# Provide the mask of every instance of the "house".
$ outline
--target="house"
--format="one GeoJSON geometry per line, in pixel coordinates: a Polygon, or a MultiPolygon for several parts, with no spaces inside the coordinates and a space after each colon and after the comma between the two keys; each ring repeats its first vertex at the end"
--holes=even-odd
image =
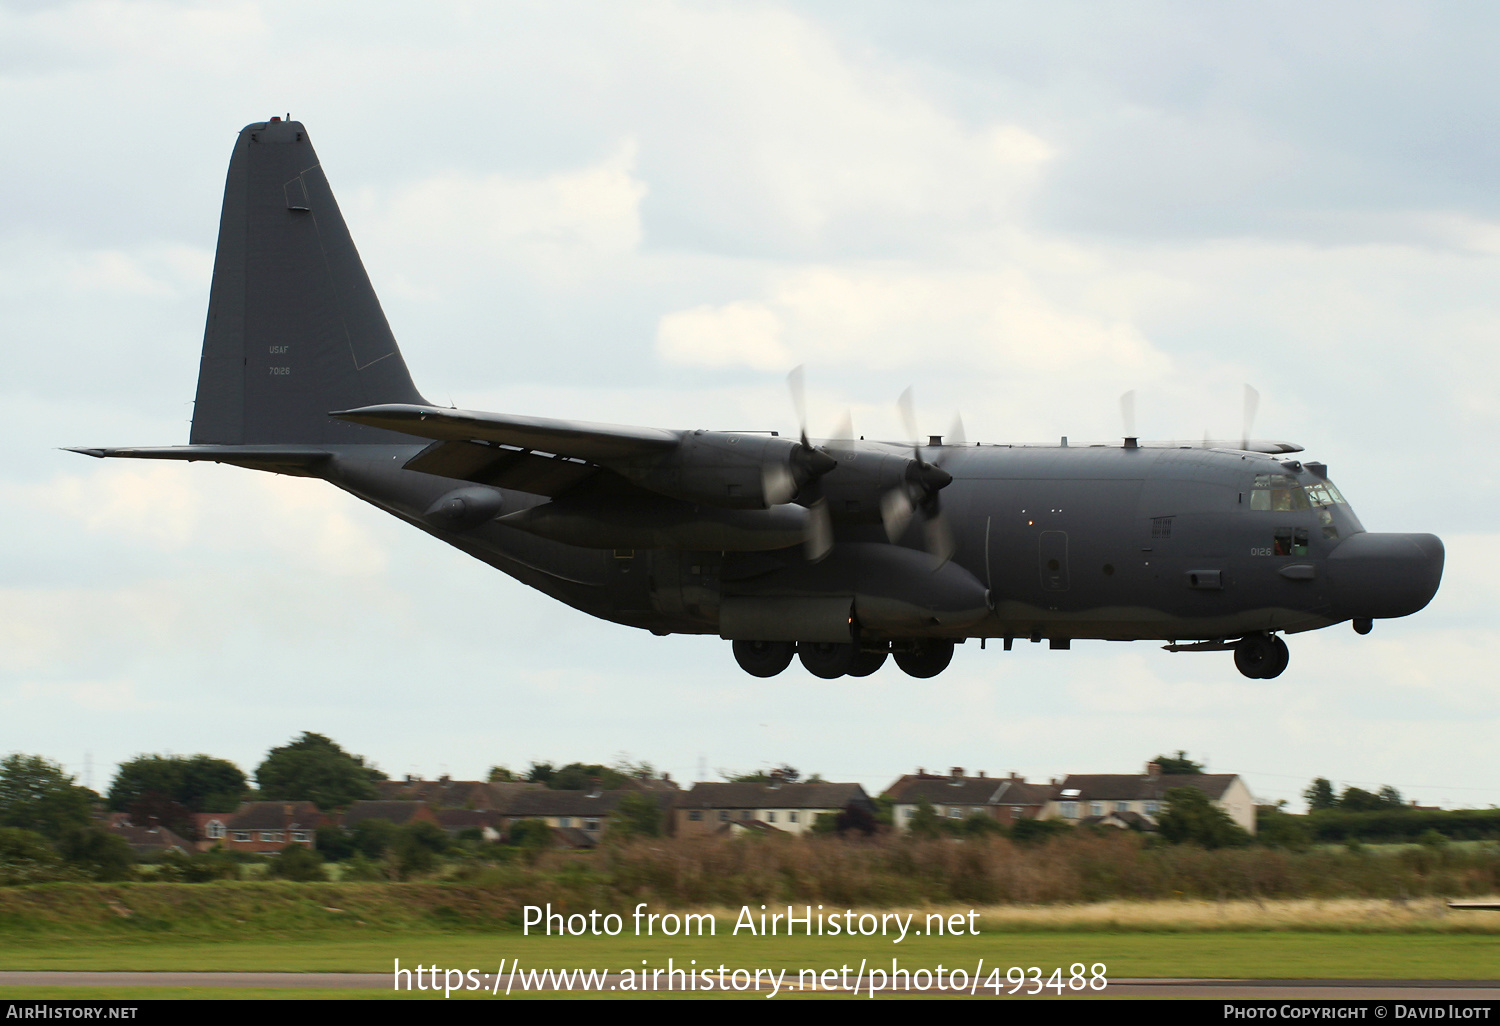
{"type": "Polygon", "coordinates": [[[173,850],[188,854],[194,850],[193,844],[164,826],[158,825],[136,825],[131,820],[130,813],[110,813],[103,824],[105,832],[123,838],[138,858],[173,850]]]}
{"type": "Polygon", "coordinates": [[[819,782],[786,783],[775,775],[765,782],[717,782],[695,783],[691,789],[678,795],[673,812],[678,837],[701,836],[719,831],[732,822],[758,821],[781,832],[801,834],[811,829],[820,813],[837,814],[852,806],[873,816],[874,805],[860,784],[819,782]]]}
{"type": "Polygon", "coordinates": [[[531,819],[544,821],[557,832],[559,842],[571,847],[588,847],[598,843],[607,831],[610,819],[616,812],[620,802],[629,796],[643,796],[654,802],[661,811],[663,832],[669,832],[671,824],[670,808],[677,792],[673,790],[645,789],[627,786],[617,789],[556,790],[544,788],[513,793],[501,812],[503,819],[503,828],[507,838],[515,822],[531,819]]]}
{"type": "Polygon", "coordinates": [[[1153,828],[1164,805],[1167,792],[1176,788],[1194,787],[1202,791],[1238,825],[1253,836],[1256,825],[1254,800],[1241,778],[1234,774],[1163,774],[1158,763],[1148,763],[1143,774],[1077,774],[1067,776],[1057,787],[1055,795],[1048,801],[1040,818],[1061,819],[1075,825],[1094,819],[1114,815],[1121,824],[1130,821],[1118,818],[1127,813],[1139,814],[1143,823],[1153,828]]]}
{"type": "Polygon", "coordinates": [[[962,767],[954,767],[948,775],[928,774],[919,767],[917,773],[902,776],[886,790],[885,797],[891,801],[894,824],[900,829],[907,829],[922,800],[926,799],[940,818],[959,820],[975,815],[987,816],[1006,826],[1018,820],[1038,818],[1056,788],[1051,784],[1031,783],[1013,773],[1006,777],[988,777],[982,770],[977,777],[965,776],[962,767]]]}
{"type": "Polygon", "coordinates": [[[192,813],[191,817],[197,837],[194,846],[195,851],[204,852],[223,844],[228,833],[228,824],[235,815],[234,811],[221,812],[192,813]]]}
{"type": "Polygon", "coordinates": [[[243,804],[227,824],[223,847],[228,850],[266,854],[278,854],[289,845],[300,844],[310,849],[315,848],[315,832],[318,827],[332,822],[332,818],[319,811],[315,803],[304,801],[258,801],[243,804]]]}

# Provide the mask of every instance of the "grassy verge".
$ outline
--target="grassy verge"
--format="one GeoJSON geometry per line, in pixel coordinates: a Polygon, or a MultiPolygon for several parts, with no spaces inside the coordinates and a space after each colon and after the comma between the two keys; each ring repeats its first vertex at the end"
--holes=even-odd
{"type": "Polygon", "coordinates": [[[1325,934],[1280,932],[1162,933],[1093,933],[987,933],[977,937],[907,939],[901,946],[869,939],[727,937],[682,939],[489,937],[435,933],[359,939],[334,935],[296,940],[233,940],[214,944],[89,942],[51,944],[1,955],[5,969],[131,971],[261,971],[390,973],[398,958],[403,969],[425,966],[493,973],[519,959],[522,969],[593,969],[613,971],[695,967],[761,968],[820,971],[862,964],[890,969],[895,958],[903,968],[983,968],[1040,967],[1046,973],[1060,967],[1066,977],[1071,963],[1104,963],[1111,978],[1370,979],[1494,979],[1500,957],[1494,937],[1469,935],[1325,934]]]}

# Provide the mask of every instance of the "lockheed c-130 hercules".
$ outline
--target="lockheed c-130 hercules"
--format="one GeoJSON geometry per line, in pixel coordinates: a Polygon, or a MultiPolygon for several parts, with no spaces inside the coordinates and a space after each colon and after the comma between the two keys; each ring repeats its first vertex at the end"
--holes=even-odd
{"type": "Polygon", "coordinates": [[[1275,678],[1289,662],[1282,636],[1350,621],[1363,634],[1376,618],[1407,616],[1427,605],[1439,586],[1445,550],[1433,534],[1367,533],[1320,463],[1290,459],[1301,447],[1277,442],[1143,443],[1132,437],[1110,446],[971,445],[953,437],[893,443],[747,432],[638,428],[445,408],[429,404],[415,388],[303,125],[288,118],[248,125],[239,135],[228,171],[189,446],[78,449],[92,456],[214,461],[327,481],[583,612],[658,634],[711,634],[731,641],[739,666],[761,678],[780,673],[794,657],[819,678],[869,675],[890,657],[909,675],[930,678],[946,668],[959,641],[1022,638],[1066,650],[1075,639],[1164,640],[1170,650],[1230,651],[1248,678],[1275,678]]]}

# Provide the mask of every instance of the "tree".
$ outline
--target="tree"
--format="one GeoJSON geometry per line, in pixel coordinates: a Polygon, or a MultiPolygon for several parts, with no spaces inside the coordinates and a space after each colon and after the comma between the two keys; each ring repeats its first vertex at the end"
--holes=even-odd
{"type": "Polygon", "coordinates": [[[727,773],[721,770],[720,774],[729,782],[750,782],[769,783],[778,772],[782,783],[796,783],[802,779],[802,773],[797,769],[787,764],[783,764],[772,770],[764,770],[740,774],[727,773]]]}
{"type": "Polygon", "coordinates": [[[618,771],[599,764],[583,764],[574,762],[557,771],[545,782],[548,789],[569,790],[591,790],[596,784],[603,789],[616,789],[623,786],[627,781],[626,777],[618,771]]]}
{"type": "Polygon", "coordinates": [[[621,753],[612,765],[614,770],[631,779],[643,781],[658,779],[659,775],[657,768],[648,761],[632,761],[625,753],[621,753]]]}
{"type": "Polygon", "coordinates": [[[423,821],[416,821],[397,829],[394,846],[390,854],[394,858],[396,875],[400,880],[406,880],[418,873],[430,872],[437,867],[440,855],[449,848],[449,840],[445,832],[435,824],[423,821]]]}
{"type": "Polygon", "coordinates": [[[1203,773],[1203,764],[1199,763],[1188,758],[1184,750],[1178,750],[1175,757],[1159,755],[1150,761],[1160,766],[1163,775],[1198,775],[1203,773]]]}
{"type": "Polygon", "coordinates": [[[355,855],[357,849],[352,835],[340,825],[324,825],[317,828],[315,836],[315,848],[327,861],[342,862],[355,855]]]}
{"type": "Polygon", "coordinates": [[[1398,791],[1386,784],[1377,794],[1357,787],[1347,787],[1340,796],[1337,802],[1338,808],[1350,811],[1376,811],[1393,808],[1398,809],[1403,807],[1404,803],[1398,791]]]}
{"type": "Polygon", "coordinates": [[[878,826],[874,813],[868,805],[851,801],[835,816],[835,828],[840,837],[851,831],[856,831],[867,837],[871,836],[877,831],[878,826]]]}
{"type": "Polygon", "coordinates": [[[367,766],[363,756],[350,755],[324,735],[304,732],[301,737],[285,746],[272,749],[255,772],[262,797],[269,800],[313,801],[322,811],[349,805],[354,801],[379,797],[374,782],[386,779],[385,774],[372,766],[367,766]]]}
{"type": "Polygon", "coordinates": [[[1157,822],[1160,836],[1173,843],[1195,843],[1207,848],[1240,846],[1250,843],[1250,835],[1235,823],[1224,810],[1214,805],[1203,790],[1191,786],[1171,789],[1166,792],[1166,805],[1157,822]]]}
{"type": "Polygon", "coordinates": [[[1290,815],[1278,807],[1257,807],[1257,827],[1255,839],[1257,843],[1270,847],[1301,851],[1311,847],[1312,836],[1306,822],[1306,817],[1290,815]]]}
{"type": "Polygon", "coordinates": [[[0,885],[16,885],[76,879],[76,875],[68,868],[42,835],[30,830],[0,827],[0,885]]]}
{"type": "Polygon", "coordinates": [[[1325,778],[1315,778],[1303,793],[1303,797],[1307,802],[1310,813],[1335,808],[1339,803],[1330,781],[1325,778]]]}
{"type": "Polygon", "coordinates": [[[495,765],[490,768],[487,778],[487,782],[511,782],[517,779],[514,773],[506,767],[501,765],[495,765]]]}
{"type": "Polygon", "coordinates": [[[662,826],[662,814],[657,802],[646,792],[633,792],[623,797],[618,804],[610,821],[609,831],[612,836],[631,837],[660,837],[662,826]]]}
{"type": "Polygon", "coordinates": [[[931,801],[924,795],[918,797],[913,815],[908,818],[906,826],[912,835],[936,838],[942,831],[943,823],[931,801]]]}
{"type": "Polygon", "coordinates": [[[273,861],[268,871],[268,876],[297,882],[319,882],[327,880],[322,857],[301,844],[293,844],[286,847],[273,861]]]}
{"type": "Polygon", "coordinates": [[[121,764],[107,795],[107,806],[114,811],[131,811],[146,795],[154,793],[180,805],[192,813],[232,811],[243,801],[248,779],[239,768],[229,761],[200,754],[191,757],[143,755],[121,764]]]}
{"type": "Polygon", "coordinates": [[[133,850],[123,837],[90,827],[66,830],[58,840],[58,848],[65,861],[88,875],[91,879],[101,882],[111,882],[132,879],[136,860],[133,850]]]}
{"type": "Polygon", "coordinates": [[[39,756],[29,756],[15,753],[0,761],[0,826],[36,831],[54,841],[70,829],[86,827],[91,822],[91,809],[98,796],[88,789],[76,785],[73,778],[65,773],[59,765],[39,756]]]}
{"type": "Polygon", "coordinates": [[[373,860],[378,860],[395,847],[398,829],[393,823],[385,819],[372,818],[363,820],[356,824],[351,833],[352,844],[363,857],[373,860]]]}

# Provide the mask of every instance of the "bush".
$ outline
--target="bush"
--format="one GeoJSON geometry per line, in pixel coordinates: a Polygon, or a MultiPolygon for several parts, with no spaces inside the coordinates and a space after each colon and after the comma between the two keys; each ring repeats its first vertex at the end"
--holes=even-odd
{"type": "Polygon", "coordinates": [[[0,885],[19,885],[76,879],[78,874],[68,868],[42,835],[34,831],[17,828],[0,828],[0,885]]]}
{"type": "Polygon", "coordinates": [[[135,875],[136,858],[130,846],[122,837],[91,828],[83,828],[65,831],[58,841],[58,850],[66,862],[76,868],[90,879],[101,882],[113,882],[133,879],[135,875]]]}
{"type": "Polygon", "coordinates": [[[322,882],[327,880],[322,857],[310,849],[300,844],[290,844],[271,864],[267,875],[275,878],[299,882],[322,882]]]}
{"type": "Polygon", "coordinates": [[[219,849],[210,852],[189,854],[173,849],[164,853],[158,862],[153,879],[160,882],[200,883],[221,880],[239,880],[241,876],[241,864],[219,849]]]}

